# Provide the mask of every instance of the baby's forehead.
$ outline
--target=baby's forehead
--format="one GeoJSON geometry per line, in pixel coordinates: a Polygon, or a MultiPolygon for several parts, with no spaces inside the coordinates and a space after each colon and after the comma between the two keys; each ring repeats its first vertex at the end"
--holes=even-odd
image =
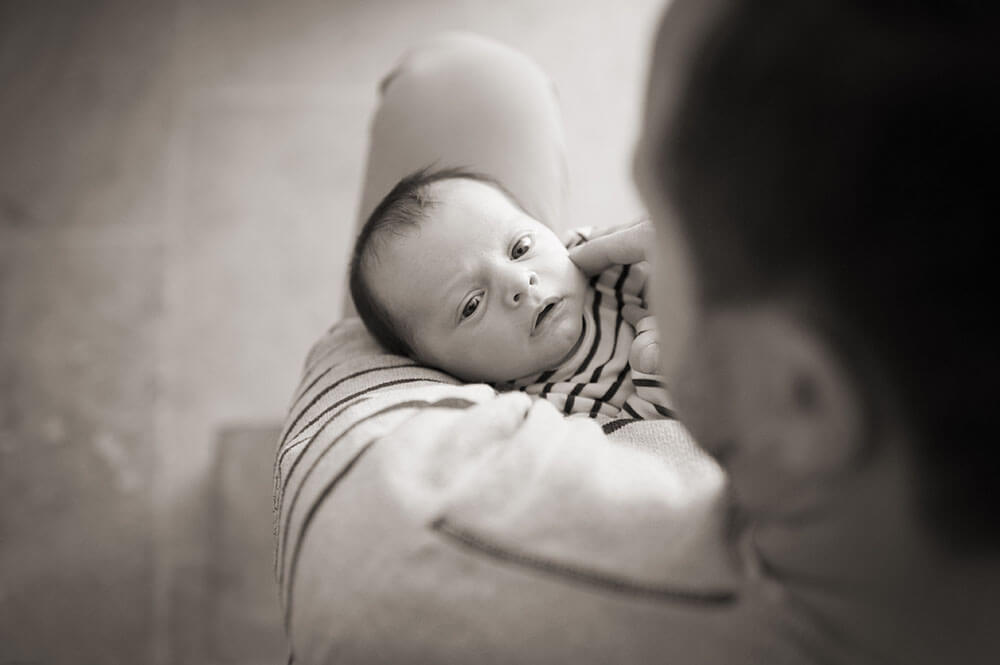
{"type": "Polygon", "coordinates": [[[424,223],[439,231],[455,235],[500,235],[511,232],[513,227],[532,226],[532,219],[501,189],[489,183],[463,179],[450,179],[432,184],[428,197],[430,204],[424,211],[424,223]]]}
{"type": "Polygon", "coordinates": [[[461,193],[468,195],[498,194],[507,197],[502,188],[488,180],[469,177],[456,176],[434,181],[425,185],[426,191],[433,193],[440,193],[446,195],[455,195],[461,193]]]}
{"type": "Polygon", "coordinates": [[[523,212],[522,207],[503,187],[494,182],[464,177],[455,177],[433,182],[426,185],[426,192],[432,208],[442,204],[477,206],[523,212]]]}

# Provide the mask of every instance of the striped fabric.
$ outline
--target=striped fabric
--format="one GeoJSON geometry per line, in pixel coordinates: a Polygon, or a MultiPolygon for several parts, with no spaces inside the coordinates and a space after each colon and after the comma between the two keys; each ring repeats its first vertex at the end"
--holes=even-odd
{"type": "Polygon", "coordinates": [[[611,267],[590,280],[584,310],[584,338],[578,350],[563,366],[514,382],[511,387],[549,400],[565,414],[583,414],[593,417],[627,418],[640,419],[674,417],[660,376],[639,372],[629,365],[629,354],[637,332],[623,317],[623,308],[628,304],[645,308],[644,292],[648,276],[648,265],[644,263],[611,267]]]}
{"type": "MultiPolygon", "coordinates": [[[[443,417],[498,398],[500,392],[485,384],[462,384],[446,373],[421,366],[406,358],[384,353],[371,338],[358,319],[348,319],[336,325],[318,342],[308,356],[299,389],[295,393],[277,449],[274,468],[275,570],[287,627],[290,632],[298,595],[304,591],[296,582],[303,576],[300,565],[318,515],[331,512],[327,502],[344,480],[356,472],[357,467],[385,435],[422,416],[419,434],[438,426],[423,415],[439,411],[443,417]]],[[[668,420],[641,420],[622,411],[615,417],[600,413],[596,420],[611,439],[671,460],[680,477],[717,481],[718,469],[697,449],[679,422],[668,420]]],[[[304,576],[308,579],[317,573],[313,569],[304,576]]]]}

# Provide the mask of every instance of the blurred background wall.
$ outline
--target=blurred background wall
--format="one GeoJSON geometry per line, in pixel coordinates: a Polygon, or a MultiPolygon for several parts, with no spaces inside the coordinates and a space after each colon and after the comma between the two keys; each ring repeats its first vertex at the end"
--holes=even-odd
{"type": "Polygon", "coordinates": [[[367,125],[378,81],[408,44],[442,29],[472,29],[516,46],[537,60],[557,83],[566,123],[571,181],[571,223],[600,225],[628,221],[642,213],[628,177],[650,42],[664,0],[334,0],[330,1],[102,0],[91,2],[0,2],[0,638],[0,663],[277,663],[281,647],[270,584],[270,458],[275,434],[309,344],[337,318],[363,167],[367,125]]]}

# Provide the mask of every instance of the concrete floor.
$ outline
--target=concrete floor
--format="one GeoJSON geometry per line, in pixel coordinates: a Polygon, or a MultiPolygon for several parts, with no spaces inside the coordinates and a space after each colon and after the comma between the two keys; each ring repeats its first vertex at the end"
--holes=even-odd
{"type": "MultiPolygon", "coordinates": [[[[130,2],[0,2],[0,387],[0,663],[172,663],[231,662],[218,640],[239,640],[212,601],[212,532],[219,499],[219,432],[280,422],[308,344],[337,317],[364,159],[366,130],[378,80],[407,45],[438,30],[464,28],[491,35],[526,51],[550,73],[559,90],[567,129],[573,222],[598,225],[630,220],[641,212],[628,178],[650,38],[664,0],[458,0],[214,1],[130,2]]],[[[262,498],[272,489],[266,480],[256,490],[262,498]]]]}

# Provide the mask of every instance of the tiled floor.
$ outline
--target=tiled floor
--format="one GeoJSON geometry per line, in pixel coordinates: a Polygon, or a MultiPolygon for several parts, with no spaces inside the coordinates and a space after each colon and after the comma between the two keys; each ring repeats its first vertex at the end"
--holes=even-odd
{"type": "Polygon", "coordinates": [[[0,370],[3,402],[0,416],[0,662],[194,663],[205,660],[219,620],[202,600],[213,550],[205,537],[212,498],[211,471],[221,428],[279,421],[306,349],[338,310],[376,83],[407,44],[441,29],[470,28],[526,50],[554,77],[564,106],[572,184],[571,215],[579,224],[605,224],[634,218],[640,210],[627,178],[649,41],[662,0],[515,0],[360,0],[272,2],[178,0],[158,3],[107,0],[93,3],[4,3],[0,5],[0,370]]]}

